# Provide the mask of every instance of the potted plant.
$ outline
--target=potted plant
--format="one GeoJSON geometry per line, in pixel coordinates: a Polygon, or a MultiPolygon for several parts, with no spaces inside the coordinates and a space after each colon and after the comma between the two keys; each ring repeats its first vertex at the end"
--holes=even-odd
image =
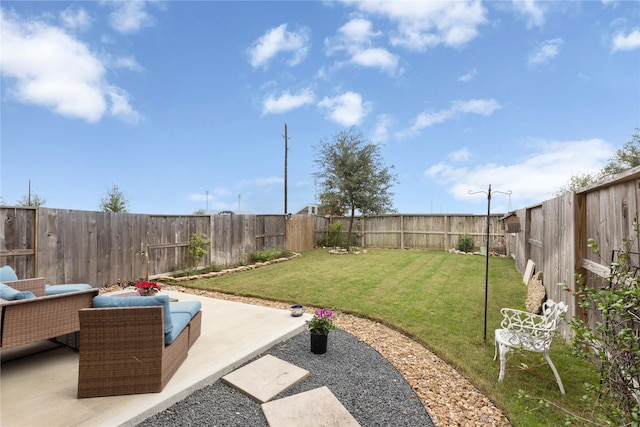
{"type": "Polygon", "coordinates": [[[137,282],[135,283],[137,290],[137,294],[140,296],[153,296],[162,289],[159,283],[147,281],[142,282],[137,282]]]}
{"type": "Polygon", "coordinates": [[[327,340],[329,332],[336,329],[336,327],[333,322],[333,311],[329,308],[320,308],[315,310],[314,316],[309,320],[307,322],[307,328],[310,332],[311,340],[311,351],[315,354],[322,354],[326,353],[327,347],[327,340]]]}

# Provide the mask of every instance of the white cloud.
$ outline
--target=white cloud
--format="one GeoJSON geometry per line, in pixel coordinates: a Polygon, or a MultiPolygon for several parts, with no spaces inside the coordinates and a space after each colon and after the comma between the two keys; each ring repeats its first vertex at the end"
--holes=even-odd
{"type": "Polygon", "coordinates": [[[632,50],[640,48],[640,29],[634,29],[634,30],[625,35],[626,34],[618,33],[616,34],[612,42],[612,51],[625,51],[632,50]]]}
{"type": "Polygon", "coordinates": [[[563,40],[559,38],[554,38],[556,39],[547,40],[543,42],[529,55],[528,60],[528,65],[536,65],[548,63],[549,61],[557,56],[563,43],[563,40]]]}
{"type": "Polygon", "coordinates": [[[387,114],[381,114],[377,116],[375,126],[372,132],[371,139],[373,143],[380,144],[384,144],[389,138],[389,127],[393,124],[393,120],[391,116],[387,114]]]}
{"type": "MultiPolygon", "coordinates": [[[[493,190],[512,191],[511,199],[519,206],[526,206],[550,198],[559,188],[567,183],[570,177],[578,173],[591,173],[599,171],[613,153],[612,146],[599,138],[579,141],[555,141],[539,142],[528,148],[532,151],[519,162],[503,165],[491,163],[476,165],[472,167],[458,167],[451,163],[443,162],[432,166],[425,171],[424,175],[447,187],[449,192],[457,199],[473,201],[481,199],[468,194],[469,190],[485,191],[490,183],[493,190]]],[[[456,162],[459,154],[452,153],[451,158],[456,162]]]]}
{"type": "Polygon", "coordinates": [[[461,76],[460,76],[458,80],[465,83],[470,81],[474,80],[477,74],[477,70],[476,69],[472,69],[472,70],[461,76]]]}
{"type": "Polygon", "coordinates": [[[528,20],[527,26],[530,28],[544,25],[545,19],[545,10],[540,1],[534,0],[512,0],[514,8],[517,12],[525,16],[528,20]]]}
{"type": "Polygon", "coordinates": [[[109,16],[109,20],[110,24],[118,33],[129,34],[137,32],[144,27],[153,25],[154,21],[152,16],[147,13],[146,8],[147,4],[144,0],[126,1],[112,0],[105,3],[111,7],[112,11],[109,16]]]}
{"type": "Polygon", "coordinates": [[[264,100],[262,112],[263,115],[270,114],[277,114],[287,112],[300,107],[313,103],[315,100],[315,94],[311,88],[305,88],[298,92],[299,93],[292,94],[288,91],[283,92],[279,97],[269,96],[264,100]]]}
{"type": "Polygon", "coordinates": [[[395,1],[371,0],[357,3],[360,11],[384,16],[397,25],[396,31],[391,35],[391,44],[405,47],[409,49],[420,51],[440,45],[455,47],[462,47],[478,35],[478,26],[486,22],[486,12],[479,0],[443,1],[395,1]]]}
{"type": "Polygon", "coordinates": [[[22,19],[16,13],[0,11],[1,36],[3,44],[0,59],[0,69],[3,76],[7,78],[5,85],[9,96],[19,102],[42,106],[64,116],[79,118],[91,123],[96,122],[109,110],[114,116],[135,122],[139,117],[128,102],[128,95],[125,91],[110,84],[105,79],[106,67],[94,53],[83,43],[61,29],[39,20],[27,21],[22,19]]]}
{"type": "Polygon", "coordinates": [[[83,31],[88,29],[91,25],[91,19],[88,13],[84,9],[66,8],[60,15],[61,22],[64,27],[73,30],[78,30],[83,31]]]}
{"type": "Polygon", "coordinates": [[[351,126],[360,124],[363,119],[369,112],[371,108],[370,103],[363,102],[362,97],[359,93],[348,91],[341,95],[332,98],[324,97],[317,105],[327,111],[328,118],[341,125],[346,126],[351,126]]]}
{"type": "Polygon", "coordinates": [[[325,46],[328,55],[338,54],[343,51],[347,56],[346,63],[354,64],[360,66],[370,68],[376,68],[393,75],[398,71],[398,57],[382,47],[372,47],[373,39],[380,36],[381,32],[373,32],[371,21],[361,18],[354,18],[342,26],[338,31],[338,35],[333,38],[325,40],[325,46]]]}
{"type": "Polygon", "coordinates": [[[306,28],[302,28],[297,31],[292,32],[286,31],[288,24],[283,24],[278,27],[272,28],[254,42],[252,47],[247,50],[250,57],[250,62],[253,67],[257,67],[266,66],[270,60],[280,53],[286,52],[291,53],[291,57],[288,62],[289,66],[294,66],[300,63],[306,57],[310,35],[310,31],[306,28]]]}
{"type": "Polygon", "coordinates": [[[141,115],[130,106],[129,99],[129,94],[125,91],[115,86],[109,85],[107,89],[107,94],[111,102],[110,114],[125,121],[131,123],[136,123],[141,119],[141,115]]]}
{"type": "Polygon", "coordinates": [[[118,57],[110,61],[110,66],[116,68],[120,68],[129,70],[134,71],[144,71],[144,69],[137,61],[134,56],[128,56],[124,57],[118,57]]]}
{"type": "Polygon", "coordinates": [[[413,125],[409,129],[398,132],[396,136],[401,139],[406,137],[418,135],[422,129],[441,123],[454,118],[462,114],[474,114],[487,116],[491,115],[495,111],[501,108],[500,104],[495,99],[472,99],[465,101],[453,101],[450,108],[437,111],[426,111],[419,114],[416,118],[413,125]]]}
{"type": "Polygon", "coordinates": [[[472,156],[469,150],[465,148],[463,148],[450,153],[448,156],[453,162],[466,162],[470,160],[472,156]]]}

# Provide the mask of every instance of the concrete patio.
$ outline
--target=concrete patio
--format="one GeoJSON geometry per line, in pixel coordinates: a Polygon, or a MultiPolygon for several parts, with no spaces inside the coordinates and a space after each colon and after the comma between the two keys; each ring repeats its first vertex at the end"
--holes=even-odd
{"type": "Polygon", "coordinates": [[[211,384],[236,368],[277,343],[285,340],[304,330],[305,321],[311,316],[292,317],[289,311],[214,299],[183,293],[164,291],[162,292],[182,301],[201,301],[203,314],[202,335],[190,350],[187,359],[161,393],[79,399],[76,398],[78,371],[78,353],[63,347],[56,346],[47,341],[3,351],[0,381],[0,394],[1,408],[0,423],[3,427],[24,426],[131,426],[185,398],[194,391],[211,384]]]}

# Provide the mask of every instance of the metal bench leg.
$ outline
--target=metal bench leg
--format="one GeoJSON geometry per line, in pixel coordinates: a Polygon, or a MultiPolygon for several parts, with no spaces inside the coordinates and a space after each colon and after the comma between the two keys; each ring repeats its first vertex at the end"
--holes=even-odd
{"type": "Polygon", "coordinates": [[[543,355],[553,372],[561,392],[561,394],[565,395],[565,391],[560,377],[553,363],[550,358],[548,352],[544,352],[543,355]]]}

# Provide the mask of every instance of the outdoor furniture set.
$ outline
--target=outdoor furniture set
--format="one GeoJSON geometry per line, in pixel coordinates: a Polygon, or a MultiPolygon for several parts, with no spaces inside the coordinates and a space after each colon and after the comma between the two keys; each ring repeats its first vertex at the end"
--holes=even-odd
{"type": "Polygon", "coordinates": [[[156,392],[160,392],[186,359],[189,349],[201,334],[201,302],[171,302],[168,296],[162,295],[147,297],[137,296],[122,298],[100,295],[98,290],[83,284],[45,285],[45,278],[18,280],[12,268],[5,265],[0,271],[0,350],[80,332],[79,357],[78,398],[156,392]]]}

